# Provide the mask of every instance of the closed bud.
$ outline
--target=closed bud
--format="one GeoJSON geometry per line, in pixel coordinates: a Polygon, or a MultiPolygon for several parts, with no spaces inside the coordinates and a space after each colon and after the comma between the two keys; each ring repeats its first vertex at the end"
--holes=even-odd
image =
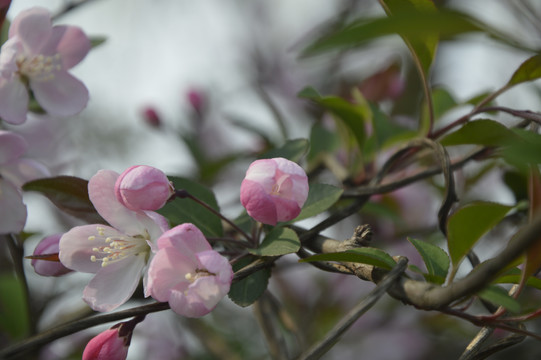
{"type": "Polygon", "coordinates": [[[157,210],[161,208],[174,193],[174,189],[167,177],[161,170],[150,166],[140,165],[133,166],[124,171],[118,178],[115,184],[115,193],[119,202],[128,208],[135,211],[146,210],[157,210]]]}
{"type": "Polygon", "coordinates": [[[39,259],[33,258],[31,263],[36,273],[43,276],[60,276],[68,273],[72,271],[64,266],[58,259],[59,247],[59,243],[60,239],[63,234],[56,234],[43,238],[36,247],[33,253],[33,256],[41,256],[50,255],[44,259],[39,259]]]}
{"type": "Polygon", "coordinates": [[[240,199],[242,204],[252,218],[265,224],[274,225],[278,222],[288,221],[297,217],[308,196],[308,179],[306,173],[300,166],[293,162],[284,158],[267,159],[257,160],[251,164],[241,185],[240,194],[240,199]]]}

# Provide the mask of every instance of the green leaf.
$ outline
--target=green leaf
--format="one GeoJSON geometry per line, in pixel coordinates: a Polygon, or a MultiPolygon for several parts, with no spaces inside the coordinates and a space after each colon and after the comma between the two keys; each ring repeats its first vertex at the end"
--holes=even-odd
{"type": "Polygon", "coordinates": [[[509,295],[506,290],[498,286],[493,286],[488,287],[481,291],[477,294],[480,298],[487,301],[499,306],[502,306],[509,311],[513,313],[520,313],[521,307],[517,300],[510,296],[509,295]]]}
{"type": "Polygon", "coordinates": [[[353,104],[341,98],[332,96],[321,97],[313,88],[306,88],[299,93],[299,96],[311,99],[324,108],[343,121],[350,130],[356,140],[359,147],[362,151],[366,135],[365,132],[365,119],[369,117],[367,113],[370,109],[366,106],[353,104]]]}
{"type": "MultiPolygon", "coordinates": [[[[254,273],[239,281],[232,283],[228,296],[233,302],[242,307],[247,307],[257,300],[263,293],[266,290],[271,273],[270,268],[265,268],[254,273]]],[[[233,269],[235,272],[250,264],[255,258],[249,257],[238,261],[233,265],[233,269]]]]}
{"type": "Polygon", "coordinates": [[[395,260],[388,254],[382,250],[375,248],[367,247],[363,247],[341,252],[322,254],[317,254],[301,260],[301,262],[324,261],[350,262],[367,264],[386,269],[392,269],[396,264],[395,260]]]}
{"type": "Polygon", "coordinates": [[[525,82],[531,81],[537,79],[541,77],[541,55],[534,55],[522,63],[519,67],[514,73],[511,77],[507,85],[508,86],[513,86],[520,83],[525,82]]]}
{"type": "Polygon", "coordinates": [[[422,241],[411,238],[407,239],[414,245],[417,250],[421,255],[428,271],[429,275],[434,276],[434,278],[438,284],[443,284],[449,270],[450,262],[449,257],[446,252],[439,247],[435,245],[422,241]]]}
{"type": "Polygon", "coordinates": [[[298,217],[292,221],[298,221],[320,214],[332,206],[340,197],[343,192],[343,189],[330,185],[326,184],[312,183],[309,187],[308,197],[298,217]]]}
{"type": "Polygon", "coordinates": [[[503,125],[495,121],[486,119],[480,119],[467,123],[458,130],[446,136],[440,140],[440,143],[445,146],[461,145],[468,144],[474,144],[488,146],[499,146],[504,145],[518,138],[514,132],[503,125]]]}
{"type": "Polygon", "coordinates": [[[308,160],[311,161],[316,159],[325,154],[330,154],[334,152],[340,148],[340,138],[337,133],[326,129],[322,124],[318,122],[313,125],[311,130],[310,137],[310,148],[308,156],[308,160]]]}
{"type": "Polygon", "coordinates": [[[263,241],[257,249],[249,249],[248,251],[254,255],[263,256],[278,256],[297,252],[300,248],[301,244],[296,232],[288,228],[276,227],[267,234],[263,241]]]}
{"type": "MultiPolygon", "coordinates": [[[[503,275],[499,277],[495,280],[495,283],[508,284],[519,284],[521,281],[523,276],[521,270],[517,268],[513,268],[503,275]]],[[[526,285],[537,289],[541,291],[541,279],[534,276],[530,276],[526,282],[526,285]]]]}
{"type": "Polygon", "coordinates": [[[449,217],[447,226],[448,230],[448,247],[452,263],[456,266],[466,255],[480,238],[502,220],[505,215],[514,207],[490,202],[473,202],[459,209],[449,217]]]}
{"type": "Polygon", "coordinates": [[[88,181],[77,177],[67,176],[56,176],[58,177],[45,178],[34,180],[26,183],[22,187],[24,191],[33,191],[41,193],[45,196],[56,206],[61,210],[73,216],[91,223],[99,223],[106,224],[107,222],[98,214],[88,196],[88,181]]]}
{"type": "Polygon", "coordinates": [[[90,38],[91,48],[95,48],[101,45],[107,41],[107,37],[103,36],[91,36],[90,38]]]}
{"type": "MultiPolygon", "coordinates": [[[[205,236],[212,237],[221,237],[223,234],[223,229],[220,217],[214,214],[203,206],[188,198],[177,198],[167,204],[157,212],[169,219],[172,227],[184,223],[193,223],[203,232],[205,236]]],[[[200,184],[185,178],[169,176],[169,178],[173,183],[176,190],[185,190],[192,195],[205,203],[218,212],[220,211],[214,193],[206,187],[200,184]]]]}
{"type": "MultiPolygon", "coordinates": [[[[428,74],[431,65],[435,54],[438,42],[438,33],[426,33],[426,36],[415,37],[411,37],[405,34],[401,34],[404,41],[409,45],[414,57],[418,59],[425,74],[428,74]]],[[[382,0],[381,2],[386,12],[389,16],[391,18],[396,15],[407,14],[412,14],[419,12],[436,14],[437,10],[433,2],[429,0],[382,0]]]]}
{"type": "Polygon", "coordinates": [[[287,140],[282,147],[270,150],[259,157],[261,159],[267,159],[271,158],[282,157],[290,160],[294,162],[298,162],[307,152],[309,148],[309,141],[306,139],[295,139],[291,140],[287,140]]]}
{"type": "Polygon", "coordinates": [[[409,133],[415,136],[418,134],[409,130],[397,124],[383,112],[381,110],[376,104],[371,104],[371,109],[373,116],[373,120],[374,136],[376,136],[377,140],[378,147],[384,149],[393,145],[397,142],[394,140],[396,140],[408,133],[409,133]]]}
{"type": "Polygon", "coordinates": [[[432,97],[434,109],[434,113],[435,119],[439,119],[448,111],[454,108],[458,105],[456,101],[449,91],[443,88],[437,88],[432,91],[432,97]]]}
{"type": "Polygon", "coordinates": [[[518,136],[513,139],[501,151],[503,158],[509,163],[517,167],[519,171],[528,172],[530,164],[537,164],[541,163],[541,135],[533,132],[520,129],[512,129],[513,133],[518,136]]]}
{"type": "Polygon", "coordinates": [[[16,277],[2,273],[0,276],[0,319],[1,317],[0,326],[1,332],[9,335],[13,339],[21,339],[28,335],[29,331],[29,316],[25,305],[27,300],[25,297],[23,285],[16,277]]]}
{"type": "MultiPolygon", "coordinates": [[[[467,15],[457,12],[445,10],[434,11],[423,9],[410,9],[396,13],[391,16],[369,19],[361,17],[345,27],[324,36],[307,47],[300,56],[310,56],[333,50],[359,46],[365,42],[379,37],[398,34],[413,42],[425,43],[426,48],[423,55],[419,55],[420,58],[427,57],[433,50],[426,41],[432,36],[443,36],[447,37],[469,32],[481,31],[480,27],[467,15]]],[[[427,66],[427,61],[423,62],[423,67],[427,66]]]]}

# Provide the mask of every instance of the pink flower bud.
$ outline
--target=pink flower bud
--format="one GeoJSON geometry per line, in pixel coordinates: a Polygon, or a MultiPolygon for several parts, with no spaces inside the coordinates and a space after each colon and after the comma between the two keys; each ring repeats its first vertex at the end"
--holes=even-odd
{"type": "Polygon", "coordinates": [[[252,218],[265,224],[274,225],[279,221],[288,221],[293,219],[299,215],[308,195],[308,179],[304,170],[297,164],[289,160],[282,158],[255,160],[247,170],[245,178],[241,184],[240,195],[240,199],[242,204],[252,218]]]}
{"type": "Polygon", "coordinates": [[[130,167],[121,174],[116,181],[115,186],[115,193],[118,201],[128,208],[135,211],[144,210],[156,210],[161,208],[174,193],[174,189],[167,177],[162,171],[153,167],[142,165],[130,167]]]}
{"type": "Polygon", "coordinates": [[[145,315],[141,315],[135,317],[131,320],[117,324],[96,336],[89,341],[85,348],[82,356],[82,360],[123,360],[127,358],[128,349],[130,344],[134,329],[137,324],[144,320],[145,315]]]}
{"type": "Polygon", "coordinates": [[[198,90],[193,89],[189,91],[188,92],[186,96],[188,100],[189,103],[196,112],[200,115],[201,115],[204,109],[204,97],[202,92],[198,90]]]}
{"type": "Polygon", "coordinates": [[[59,247],[59,243],[60,239],[63,234],[56,234],[43,238],[36,247],[33,253],[34,256],[46,255],[51,254],[51,259],[44,260],[36,259],[32,259],[31,263],[34,268],[36,273],[43,276],[60,276],[68,273],[72,271],[64,266],[58,259],[59,247]]]}
{"type": "Polygon", "coordinates": [[[155,128],[157,128],[161,127],[161,119],[157,112],[154,108],[149,106],[143,109],[142,114],[147,124],[155,128]]]}
{"type": "Polygon", "coordinates": [[[95,337],[91,339],[85,348],[82,356],[82,360],[122,360],[127,358],[128,348],[125,342],[125,338],[120,337],[119,334],[118,328],[111,328],[99,334],[95,337]]]}

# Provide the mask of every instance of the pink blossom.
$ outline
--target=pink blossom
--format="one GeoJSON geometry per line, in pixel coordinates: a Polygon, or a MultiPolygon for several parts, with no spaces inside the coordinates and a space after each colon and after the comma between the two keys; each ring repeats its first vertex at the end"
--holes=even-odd
{"type": "MultiPolygon", "coordinates": [[[[59,261],[52,261],[46,260],[32,259],[31,263],[37,273],[43,276],[60,276],[71,272],[71,270],[67,268],[59,261]]],[[[59,250],[59,242],[62,234],[56,234],[43,238],[40,242],[36,247],[33,253],[34,256],[39,255],[54,254],[58,254],[59,250]]]]}
{"type": "Polygon", "coordinates": [[[162,123],[161,119],[156,110],[154,107],[148,106],[142,110],[142,114],[147,124],[155,128],[160,128],[162,124],[162,123]]]}
{"type": "Polygon", "coordinates": [[[65,117],[75,115],[85,107],[89,99],[88,91],[83,83],[68,73],[68,70],[80,62],[86,55],[91,47],[90,41],[80,28],[72,26],[52,26],[51,15],[45,8],[33,7],[20,13],[12,22],[9,31],[9,38],[1,48],[0,57],[0,115],[7,123],[20,124],[25,121],[29,100],[29,89],[33,93],[40,106],[52,115],[65,117]]]}
{"type": "Polygon", "coordinates": [[[130,167],[120,175],[115,184],[115,193],[118,201],[131,210],[157,210],[164,206],[167,201],[174,193],[174,188],[164,173],[160,170],[153,167],[142,165],[130,167]]]}
{"type": "Polygon", "coordinates": [[[208,314],[229,291],[233,276],[233,271],[227,259],[212,249],[210,245],[200,230],[194,224],[182,224],[164,233],[157,241],[158,250],[150,264],[148,274],[147,290],[152,297],[159,301],[168,301],[172,310],[181,315],[188,317],[200,317],[208,314]]]}
{"type": "Polygon", "coordinates": [[[279,221],[288,221],[293,219],[298,216],[308,196],[308,180],[305,172],[300,166],[289,160],[282,158],[255,160],[247,170],[245,178],[241,184],[240,195],[240,199],[242,204],[246,209],[249,215],[256,220],[266,224],[275,225],[279,221]]]}
{"type": "Polygon", "coordinates": [[[126,359],[129,347],[135,326],[139,323],[144,320],[145,316],[138,316],[128,321],[116,324],[116,325],[92,338],[88,343],[85,348],[82,356],[82,360],[121,360],[126,359]]]}
{"type": "Polygon", "coordinates": [[[0,130],[0,234],[5,233],[18,233],[23,229],[26,221],[27,213],[26,207],[22,200],[22,192],[20,188],[25,182],[39,178],[49,176],[48,170],[42,165],[37,162],[30,159],[21,158],[28,148],[26,141],[19,135],[8,131],[0,130]]]}
{"type": "MultiPolygon", "coordinates": [[[[127,208],[115,198],[114,185],[120,174],[109,170],[101,170],[90,179],[88,186],[89,197],[97,211],[111,226],[101,224],[85,225],[73,228],[61,237],[59,257],[62,263],[69,268],[81,272],[96,273],[83,292],[83,299],[89,304],[92,309],[99,311],[111,311],[127,301],[135,291],[151,253],[152,241],[158,238],[167,228],[167,220],[155,212],[134,211],[127,208]]],[[[146,274],[143,282],[146,284],[146,274]]]]}

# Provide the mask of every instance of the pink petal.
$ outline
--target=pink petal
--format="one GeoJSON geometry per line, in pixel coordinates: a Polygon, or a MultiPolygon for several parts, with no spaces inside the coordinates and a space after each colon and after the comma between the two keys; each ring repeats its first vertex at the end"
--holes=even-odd
{"type": "Polygon", "coordinates": [[[128,346],[124,337],[120,337],[118,328],[111,328],[99,334],[90,340],[86,346],[82,355],[82,360],[123,360],[127,358],[128,350],[128,346]]]}
{"type": "Polygon", "coordinates": [[[51,175],[48,169],[42,164],[32,159],[28,159],[24,158],[24,159],[15,160],[1,167],[2,176],[8,179],[17,186],[21,187],[26,182],[40,178],[48,177],[51,175]]]}
{"type": "Polygon", "coordinates": [[[215,274],[215,277],[220,285],[224,294],[222,296],[228,293],[234,274],[232,267],[227,258],[223,256],[216,251],[212,250],[208,250],[197,254],[196,256],[200,263],[202,267],[207,270],[211,273],[215,274]]]}
{"type": "MultiPolygon", "coordinates": [[[[44,260],[32,259],[31,264],[33,266],[36,273],[43,276],[60,276],[71,272],[71,270],[65,267],[61,262],[44,260]]],[[[55,254],[59,252],[59,241],[62,235],[63,234],[57,234],[46,237],[40,241],[34,250],[33,255],[55,254]]]]}
{"type": "Polygon", "coordinates": [[[21,124],[26,120],[26,116],[28,109],[29,98],[27,89],[19,79],[18,77],[13,77],[10,81],[3,77],[0,77],[0,118],[11,124],[21,124]]]}
{"type": "Polygon", "coordinates": [[[183,290],[189,286],[190,282],[185,279],[185,275],[195,271],[197,264],[195,259],[191,259],[173,247],[159,250],[154,256],[148,268],[148,277],[147,288],[152,297],[159,301],[168,301],[171,289],[175,288],[183,290]]]}
{"type": "Polygon", "coordinates": [[[39,54],[39,50],[47,41],[51,35],[52,31],[52,26],[50,13],[47,9],[39,7],[33,7],[29,9],[21,12],[16,16],[11,24],[9,31],[9,38],[17,36],[24,45],[26,52],[30,54],[39,54]]]}
{"type": "Polygon", "coordinates": [[[26,221],[27,213],[26,207],[22,201],[22,196],[19,190],[14,185],[0,177],[0,234],[13,233],[19,233],[24,227],[26,221]]]}
{"type": "Polygon", "coordinates": [[[98,234],[98,228],[103,228],[105,236],[110,236],[119,237],[125,235],[111,227],[99,224],[78,226],[73,228],[62,236],[59,243],[59,256],[60,260],[64,266],[77,271],[91,273],[97,273],[102,267],[100,261],[92,262],[91,257],[97,253],[92,250],[95,247],[104,246],[108,244],[103,240],[105,237],[96,236],[98,234]],[[97,237],[93,240],[88,239],[92,236],[97,237]]]}
{"type": "Polygon", "coordinates": [[[277,217],[277,221],[281,222],[284,221],[288,221],[293,219],[297,217],[300,213],[301,209],[295,200],[279,197],[273,197],[273,200],[276,211],[277,217]]]}
{"type": "Polygon", "coordinates": [[[0,164],[4,164],[16,159],[23,155],[26,152],[28,145],[23,137],[15,133],[8,131],[0,130],[0,164]]]}
{"type": "Polygon", "coordinates": [[[110,264],[105,267],[102,267],[86,287],[83,293],[83,300],[94,310],[103,312],[107,311],[111,311],[123,304],[132,296],[139,283],[144,266],[146,262],[145,256],[131,256],[123,260],[110,264]]]}
{"type": "Polygon", "coordinates": [[[51,55],[58,53],[61,55],[62,63],[64,69],[69,69],[78,64],[88,53],[91,48],[91,44],[90,41],[86,35],[79,27],[71,26],[62,26],[54,26],[52,30],[52,35],[48,42],[44,48],[44,54],[51,55]]]}
{"type": "Polygon", "coordinates": [[[190,223],[186,223],[177,226],[172,229],[167,231],[161,235],[157,241],[158,248],[161,249],[168,247],[174,247],[179,251],[189,256],[202,251],[211,250],[212,248],[201,231],[194,225],[190,223]]]}
{"type": "Polygon", "coordinates": [[[274,202],[261,185],[262,184],[246,179],[241,184],[241,188],[240,199],[242,204],[246,209],[249,215],[256,220],[268,225],[276,225],[278,218],[277,211],[274,202]]]}
{"type": "Polygon", "coordinates": [[[136,212],[128,209],[118,202],[114,193],[114,185],[119,174],[110,170],[101,170],[90,179],[88,186],[90,200],[91,200],[98,213],[114,227],[124,233],[130,235],[137,235],[144,234],[146,230],[150,234],[162,233],[160,227],[148,216],[143,212],[136,212]]]}
{"type": "Polygon", "coordinates": [[[54,78],[50,80],[42,80],[30,79],[30,86],[38,103],[51,115],[65,117],[75,115],[85,108],[88,102],[89,94],[85,85],[79,80],[65,71],[59,71],[54,73],[54,78]]]}

